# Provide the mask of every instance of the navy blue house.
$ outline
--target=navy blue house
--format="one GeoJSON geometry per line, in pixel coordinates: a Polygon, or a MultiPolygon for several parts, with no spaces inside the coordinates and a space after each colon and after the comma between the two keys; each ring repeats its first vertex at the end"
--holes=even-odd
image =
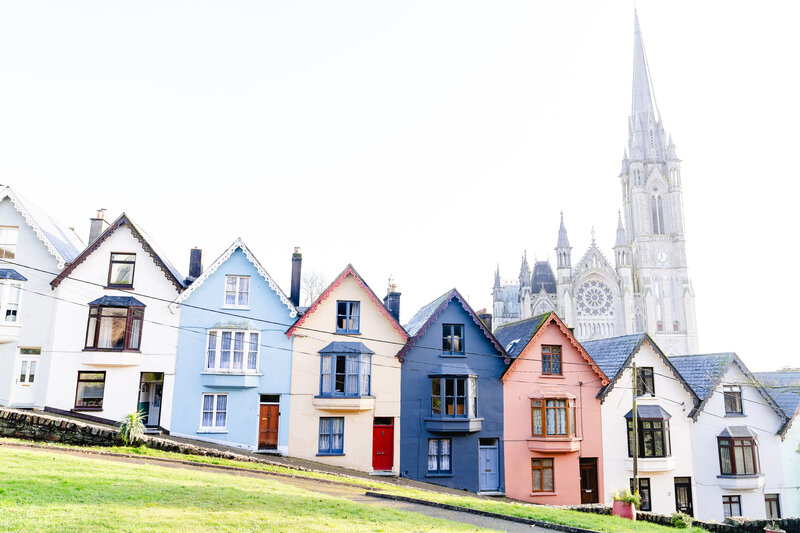
{"type": "Polygon", "coordinates": [[[502,347],[460,294],[453,289],[421,309],[405,327],[411,339],[398,354],[402,363],[401,400],[401,437],[400,472],[404,477],[469,491],[495,493],[504,491],[503,444],[503,392],[500,377],[510,361],[502,347]]]}

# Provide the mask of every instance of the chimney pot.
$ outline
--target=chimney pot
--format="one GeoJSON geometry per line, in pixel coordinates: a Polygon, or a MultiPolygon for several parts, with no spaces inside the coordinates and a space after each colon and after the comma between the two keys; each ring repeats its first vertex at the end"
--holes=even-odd
{"type": "Polygon", "coordinates": [[[389,279],[389,285],[386,296],[383,301],[386,308],[393,317],[399,322],[400,318],[400,301],[401,293],[397,291],[397,285],[391,276],[389,279]]]}
{"type": "Polygon", "coordinates": [[[105,208],[97,209],[97,216],[93,218],[90,218],[90,231],[87,246],[92,244],[107,227],[109,227],[109,223],[104,220],[104,214],[106,210],[105,208]]]}

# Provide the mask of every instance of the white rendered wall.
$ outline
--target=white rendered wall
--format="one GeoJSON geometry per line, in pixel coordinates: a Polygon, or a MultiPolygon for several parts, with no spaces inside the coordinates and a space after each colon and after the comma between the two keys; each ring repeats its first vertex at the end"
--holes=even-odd
{"type": "Polygon", "coordinates": [[[800,416],[796,416],[781,445],[781,451],[784,482],[784,492],[781,498],[781,510],[784,517],[800,517],[800,416]]]}

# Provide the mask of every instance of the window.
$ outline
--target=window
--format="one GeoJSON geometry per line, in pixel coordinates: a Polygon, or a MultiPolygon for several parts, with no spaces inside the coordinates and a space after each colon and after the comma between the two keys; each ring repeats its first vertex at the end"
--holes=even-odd
{"type": "Polygon", "coordinates": [[[8,226],[0,226],[0,259],[14,259],[17,241],[18,231],[18,227],[8,226]]]}
{"type": "Polygon", "coordinates": [[[447,474],[451,473],[451,439],[429,439],[428,462],[428,474],[447,474]]]}
{"type": "Polygon", "coordinates": [[[673,321],[673,331],[678,332],[680,329],[680,323],[677,321],[673,321]]]}
{"type": "Polygon", "coordinates": [[[128,253],[111,253],[108,280],[108,286],[116,288],[133,288],[134,271],[136,255],[128,253]]]}
{"type": "Polygon", "coordinates": [[[214,431],[225,431],[227,422],[227,394],[202,394],[202,409],[201,430],[214,431]]]}
{"type": "MultiPolygon", "coordinates": [[[[671,455],[669,427],[669,421],[665,419],[643,419],[639,418],[638,436],[639,440],[638,446],[640,458],[655,457],[667,457],[671,455]]],[[[627,420],[628,434],[628,453],[629,457],[633,456],[634,443],[633,440],[633,424],[631,419],[627,420]]]]}
{"type": "Polygon", "coordinates": [[[758,465],[757,446],[753,438],[740,438],[718,437],[718,443],[721,475],[751,475],[758,474],[758,465]]]}
{"type": "Polygon", "coordinates": [[[371,365],[371,355],[366,353],[358,354],[321,354],[321,383],[320,396],[366,396],[370,394],[371,365]]]}
{"type": "Polygon", "coordinates": [[[249,304],[249,284],[250,278],[247,276],[234,276],[230,275],[226,277],[224,307],[235,307],[246,308],[249,304]]]}
{"type": "Polygon", "coordinates": [[[15,281],[5,281],[0,284],[2,303],[2,308],[0,320],[9,323],[16,323],[19,319],[19,311],[22,294],[23,282],[15,281]]]}
{"type": "Polygon", "coordinates": [[[36,369],[37,363],[35,360],[21,360],[20,371],[19,383],[33,383],[35,380],[36,369]]]}
{"type": "Polygon", "coordinates": [[[343,433],[344,417],[320,417],[319,442],[319,455],[339,455],[343,454],[343,433]]]}
{"type": "Polygon", "coordinates": [[[360,333],[360,302],[356,301],[337,301],[337,312],[336,333],[360,333]]]}
{"type": "Polygon", "coordinates": [[[554,481],[553,458],[534,458],[531,459],[532,479],[532,492],[554,492],[554,481]]]}
{"type": "MultiPolygon", "coordinates": [[[[638,509],[642,511],[651,511],[651,503],[650,482],[650,478],[638,478],[639,486],[639,492],[641,499],[641,503],[638,509]]],[[[631,477],[630,482],[631,493],[635,493],[634,481],[631,477]]]]}
{"type": "Polygon", "coordinates": [[[110,350],[139,350],[141,338],[144,308],[139,306],[133,307],[115,307],[99,305],[91,305],[90,307],[85,349],[110,350]]]}
{"type": "Polygon", "coordinates": [[[743,408],[741,394],[741,387],[734,385],[724,385],[723,390],[725,410],[726,415],[737,414],[743,414],[743,408]]]}
{"type": "Polygon", "coordinates": [[[464,324],[443,324],[442,349],[443,352],[464,354],[465,349],[464,344],[464,324]]]}
{"type": "Polygon", "coordinates": [[[735,516],[742,516],[740,496],[736,495],[725,495],[722,497],[724,517],[735,516]]]}
{"type": "Polygon", "coordinates": [[[780,505],[780,499],[779,494],[765,494],[766,518],[768,520],[776,520],[781,518],[780,505]]]}
{"type": "Polygon", "coordinates": [[[542,374],[558,375],[562,374],[561,346],[550,346],[544,345],[542,348],[542,374]]]}
{"type": "Polygon", "coordinates": [[[654,386],[654,376],[653,367],[637,367],[637,396],[650,395],[655,395],[654,386]]]}
{"type": "Polygon", "coordinates": [[[665,234],[664,218],[662,197],[658,194],[657,196],[651,196],[652,229],[654,234],[665,234]]]}
{"type": "Polygon", "coordinates": [[[256,372],[258,368],[259,338],[259,332],[235,330],[213,330],[208,332],[208,340],[205,371],[228,372],[256,372]]]}
{"type": "Polygon", "coordinates": [[[475,377],[433,377],[431,381],[431,416],[450,417],[464,417],[473,418],[477,416],[477,381],[475,377]]]}
{"type": "Polygon", "coordinates": [[[96,410],[102,409],[104,392],[105,378],[105,372],[78,372],[76,399],[75,404],[75,409],[96,410]]]}
{"type": "Polygon", "coordinates": [[[535,436],[552,437],[575,437],[575,400],[571,399],[532,399],[532,433],[535,436]]]}

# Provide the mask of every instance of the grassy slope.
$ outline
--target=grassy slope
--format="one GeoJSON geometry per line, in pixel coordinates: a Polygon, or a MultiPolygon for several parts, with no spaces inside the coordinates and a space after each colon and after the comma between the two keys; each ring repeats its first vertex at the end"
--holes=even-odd
{"type": "Polygon", "coordinates": [[[307,491],[267,479],[237,477],[220,473],[170,469],[158,466],[117,463],[34,451],[0,448],[0,530],[73,531],[252,531],[385,531],[389,532],[436,531],[473,531],[477,528],[406,512],[360,504],[307,491]]]}

